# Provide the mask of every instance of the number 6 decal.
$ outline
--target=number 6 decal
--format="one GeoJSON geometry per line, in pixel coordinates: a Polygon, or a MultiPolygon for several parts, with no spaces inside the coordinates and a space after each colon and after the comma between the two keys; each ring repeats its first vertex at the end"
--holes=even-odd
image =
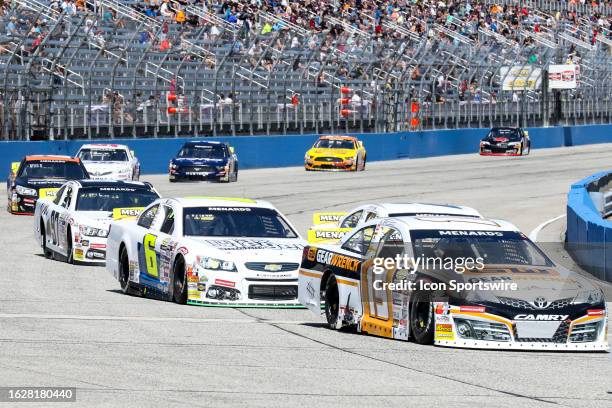
{"type": "Polygon", "coordinates": [[[146,234],[144,237],[143,242],[145,257],[147,274],[156,278],[158,278],[157,256],[155,250],[155,245],[157,237],[152,234],[146,234]]]}

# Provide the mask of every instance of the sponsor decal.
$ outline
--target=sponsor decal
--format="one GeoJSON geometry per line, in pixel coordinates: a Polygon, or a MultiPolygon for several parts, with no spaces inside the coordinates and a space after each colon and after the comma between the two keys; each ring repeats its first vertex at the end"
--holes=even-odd
{"type": "MultiPolygon", "coordinates": [[[[86,247],[89,246],[89,241],[87,240],[82,240],[81,243],[81,245],[86,247]]],[[[78,235],[75,235],[75,241],[77,241],[78,243],[79,237],[78,239],[78,235]]]]}
{"type": "Polygon", "coordinates": [[[269,240],[247,239],[223,239],[221,240],[206,240],[205,242],[221,250],[254,250],[261,249],[282,250],[286,249],[291,250],[302,250],[304,245],[297,243],[275,243],[269,240]]]}
{"type": "Polygon", "coordinates": [[[435,329],[438,332],[452,332],[452,325],[450,324],[436,324],[435,329]]]}
{"type": "Polygon", "coordinates": [[[451,230],[440,230],[438,235],[445,236],[482,236],[499,237],[503,237],[503,232],[493,231],[473,231],[451,230]]]}
{"type": "Polygon", "coordinates": [[[282,265],[278,264],[268,264],[264,266],[264,270],[271,272],[276,272],[282,270],[282,265]]]}
{"type": "Polygon", "coordinates": [[[39,197],[42,198],[54,198],[59,188],[43,188],[39,189],[39,197]]]}
{"type": "Polygon", "coordinates": [[[74,252],[74,258],[78,260],[82,260],[83,258],[83,250],[79,249],[75,249],[74,252]]]}
{"type": "Polygon", "coordinates": [[[568,318],[570,316],[568,315],[546,314],[536,314],[538,315],[530,314],[519,314],[514,317],[514,320],[538,321],[562,321],[568,318]]]}
{"type": "Polygon", "coordinates": [[[205,283],[197,283],[197,290],[203,292],[205,291],[207,286],[206,285],[205,283]]]}
{"type": "Polygon", "coordinates": [[[320,224],[335,223],[339,222],[341,218],[347,214],[346,212],[328,212],[326,213],[315,213],[313,216],[313,222],[315,225],[320,224]]]}
{"type": "Polygon", "coordinates": [[[199,277],[199,282],[205,283],[208,282],[208,277],[206,275],[202,275],[200,276],[199,277]]]}
{"type": "Polygon", "coordinates": [[[310,247],[308,248],[307,259],[310,261],[315,261],[316,259],[317,248],[315,247],[310,247]]]}
{"type": "Polygon", "coordinates": [[[460,312],[467,312],[480,313],[484,313],[485,311],[485,307],[479,306],[460,306],[460,312]]]}
{"type": "Polygon", "coordinates": [[[90,246],[91,249],[106,249],[106,244],[101,244],[91,243],[90,246]]]}
{"type": "Polygon", "coordinates": [[[197,272],[194,273],[192,268],[188,268],[187,271],[187,281],[190,282],[198,282],[200,281],[197,272]]]}
{"type": "Polygon", "coordinates": [[[311,299],[315,297],[315,290],[313,286],[311,281],[308,281],[306,288],[306,290],[308,293],[311,299]]]}
{"type": "Polygon", "coordinates": [[[133,219],[139,216],[142,211],[143,211],[144,207],[130,207],[128,208],[113,208],[112,218],[115,220],[126,219],[133,219]]]}
{"type": "Polygon", "coordinates": [[[217,285],[224,286],[232,288],[236,287],[235,286],[235,282],[231,281],[224,280],[220,279],[215,279],[215,284],[217,285]]]}
{"type": "Polygon", "coordinates": [[[357,271],[360,261],[357,259],[342,255],[333,253],[328,251],[319,249],[316,255],[317,262],[322,263],[340,268],[354,272],[357,271]]]}
{"type": "Polygon", "coordinates": [[[603,309],[591,309],[587,310],[587,315],[590,316],[604,316],[605,312],[605,310],[603,309]]]}
{"type": "Polygon", "coordinates": [[[187,248],[185,247],[179,247],[177,251],[182,254],[185,255],[187,255],[189,252],[187,248]]]}

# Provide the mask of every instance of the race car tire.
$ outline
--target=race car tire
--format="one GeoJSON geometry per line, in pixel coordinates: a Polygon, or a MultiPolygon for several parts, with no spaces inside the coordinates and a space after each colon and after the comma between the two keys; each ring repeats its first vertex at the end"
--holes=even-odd
{"type": "Polygon", "coordinates": [[[52,258],[52,254],[51,250],[48,249],[46,243],[46,233],[44,225],[44,223],[41,218],[40,224],[41,234],[41,247],[43,251],[45,258],[50,259],[52,258]]]}
{"type": "Polygon", "coordinates": [[[66,262],[70,264],[74,264],[73,253],[73,246],[71,230],[69,228],[67,231],[66,244],[67,242],[67,251],[66,262]]]}
{"type": "Polygon", "coordinates": [[[325,304],[325,314],[329,329],[338,329],[337,323],[339,311],[339,294],[337,281],[335,275],[332,274],[328,279],[325,286],[325,292],[324,296],[325,304]]]}
{"type": "Polygon", "coordinates": [[[174,262],[172,283],[173,287],[173,299],[176,303],[181,304],[186,304],[187,298],[187,278],[185,268],[185,262],[183,256],[178,256],[174,262]]]}
{"type": "Polygon", "coordinates": [[[362,167],[361,171],[365,171],[366,167],[367,158],[365,157],[364,156],[363,161],[362,167]]]}
{"type": "Polygon", "coordinates": [[[358,156],[355,163],[355,167],[353,171],[357,172],[358,170],[359,172],[360,162],[359,158],[358,156]]]}
{"type": "Polygon", "coordinates": [[[421,291],[417,291],[412,296],[410,302],[410,330],[413,339],[416,343],[425,345],[433,343],[434,335],[434,325],[435,325],[430,293],[421,291]]]}
{"type": "Polygon", "coordinates": [[[237,182],[238,180],[238,171],[239,170],[235,169],[230,178],[230,181],[233,182],[237,182]]]}
{"type": "Polygon", "coordinates": [[[129,262],[129,258],[125,246],[122,246],[119,256],[119,264],[118,279],[120,284],[121,290],[124,294],[128,294],[130,289],[130,279],[129,262]]]}

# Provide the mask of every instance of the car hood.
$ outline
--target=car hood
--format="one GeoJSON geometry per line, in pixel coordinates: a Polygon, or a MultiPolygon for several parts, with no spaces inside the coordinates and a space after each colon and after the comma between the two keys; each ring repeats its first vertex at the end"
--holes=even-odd
{"type": "MultiPolygon", "coordinates": [[[[504,282],[516,284],[516,289],[503,289],[495,290],[489,289],[472,291],[477,293],[484,299],[498,299],[502,304],[504,299],[519,299],[531,303],[539,299],[549,302],[565,299],[573,299],[586,293],[599,290],[596,286],[588,279],[574,272],[562,267],[549,267],[501,265],[487,265],[481,272],[467,272],[461,275],[460,281],[474,283],[478,282],[489,283],[504,282]]],[[[471,296],[464,292],[464,296],[471,296]]]]}
{"type": "Polygon", "coordinates": [[[304,241],[298,238],[292,239],[255,238],[215,237],[189,237],[189,239],[202,246],[202,252],[209,253],[213,252],[219,257],[236,262],[260,261],[268,259],[277,262],[286,258],[290,262],[300,262],[304,245],[304,241]]]}
{"type": "Polygon", "coordinates": [[[337,156],[342,156],[353,155],[355,152],[355,150],[347,149],[341,149],[321,148],[313,148],[308,151],[308,154],[318,156],[324,156],[324,155],[336,157],[337,156]]]}
{"type": "Polygon", "coordinates": [[[113,213],[106,211],[79,211],[75,213],[73,218],[76,223],[83,225],[97,227],[107,227],[113,219],[113,213]]]}
{"type": "Polygon", "coordinates": [[[227,159],[206,159],[184,158],[173,158],[172,163],[178,166],[197,166],[201,165],[212,166],[221,166],[227,164],[227,159]]]}

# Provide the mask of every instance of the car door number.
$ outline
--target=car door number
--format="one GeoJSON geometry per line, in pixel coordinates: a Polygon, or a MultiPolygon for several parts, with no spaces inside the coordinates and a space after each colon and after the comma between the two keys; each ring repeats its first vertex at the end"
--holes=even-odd
{"type": "Polygon", "coordinates": [[[155,250],[155,246],[157,238],[157,236],[150,234],[145,234],[143,241],[144,255],[145,253],[146,270],[147,274],[153,277],[158,278],[159,274],[158,272],[157,259],[157,255],[155,250]]]}

